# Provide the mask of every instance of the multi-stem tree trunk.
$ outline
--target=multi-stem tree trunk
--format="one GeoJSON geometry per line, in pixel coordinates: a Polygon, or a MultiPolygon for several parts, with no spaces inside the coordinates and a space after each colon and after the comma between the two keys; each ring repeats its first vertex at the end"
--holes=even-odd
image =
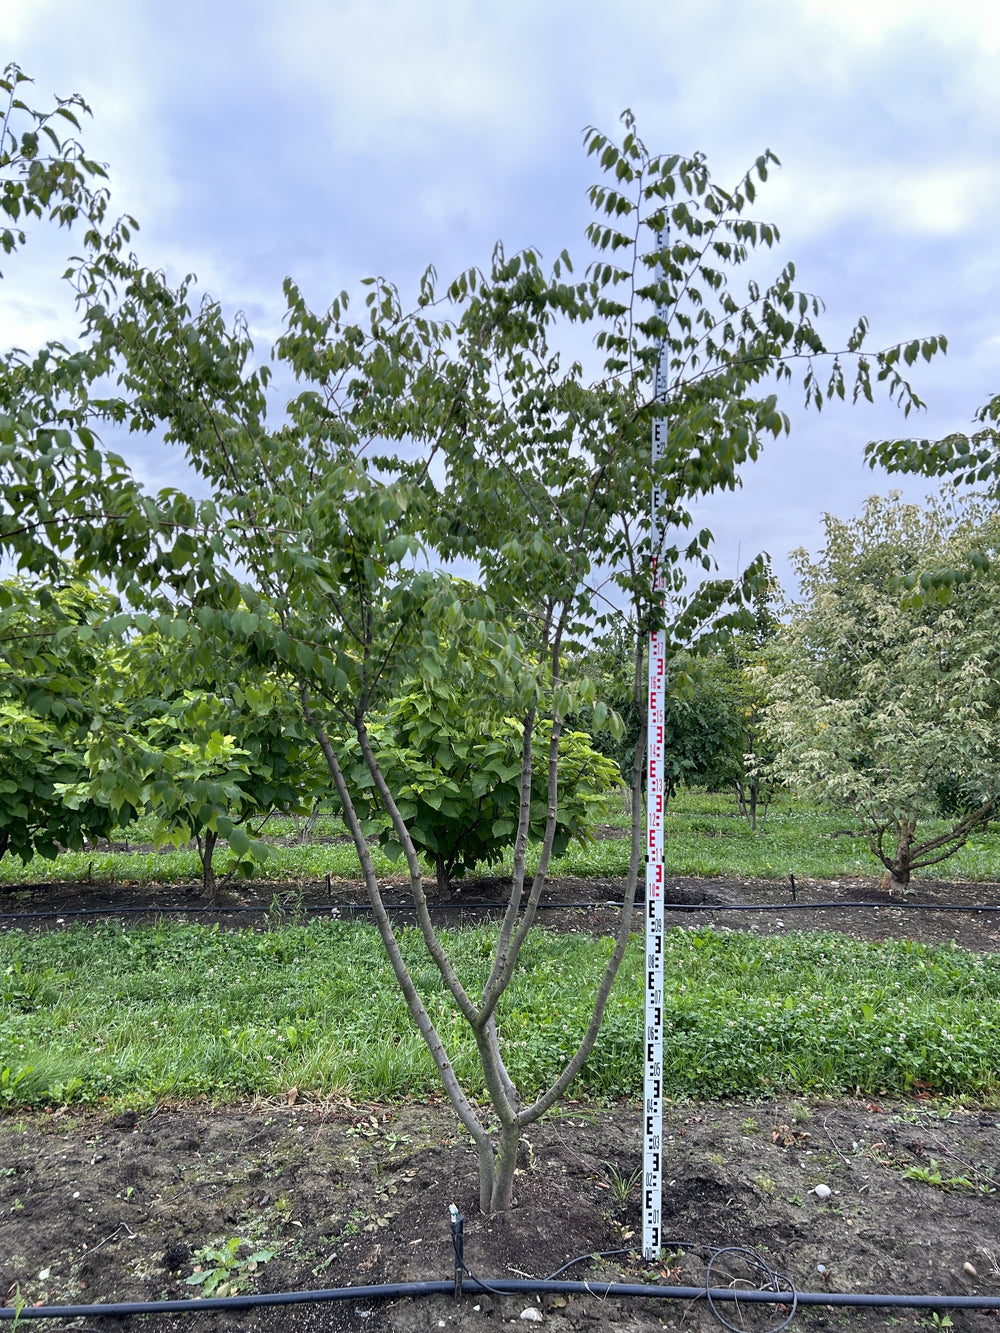
{"type": "Polygon", "coordinates": [[[916,828],[916,819],[904,819],[898,822],[896,829],[896,849],[895,856],[885,862],[890,877],[889,892],[898,891],[904,893],[908,890],[911,878],[912,860],[912,851],[916,828]]]}
{"type": "Polygon", "coordinates": [[[960,849],[974,830],[986,824],[996,810],[998,802],[990,797],[975,809],[970,811],[944,832],[918,843],[916,839],[918,820],[916,815],[897,816],[868,830],[868,840],[872,851],[888,871],[890,891],[908,892],[913,871],[940,863],[960,849]],[[888,836],[891,841],[889,850],[884,846],[888,836]]]}
{"type": "Polygon", "coordinates": [[[525,718],[521,762],[521,800],[510,897],[501,923],[491,973],[477,1001],[465,990],[431,921],[418,854],[377,762],[360,711],[356,719],[356,735],[381,800],[406,857],[417,921],[427,950],[475,1040],[487,1093],[500,1126],[495,1139],[459,1083],[448,1051],[414,983],[384,905],[372,858],[337,755],[303,688],[301,692],[304,716],[316,735],[339,796],[346,822],[358,853],[376,925],[412,1019],[424,1039],[452,1105],[477,1146],[479,1162],[480,1207],[486,1214],[511,1208],[521,1132],[542,1117],[566,1092],[596,1044],[611,989],[628,945],[633,905],[642,853],[641,798],[645,748],[645,726],[640,736],[633,765],[631,858],[623,911],[613,951],[596,986],[589,1023],[575,1051],[551,1086],[527,1105],[506,1069],[496,1024],[496,1009],[515,972],[521,950],[533,924],[545,882],[555,832],[558,803],[558,719],[553,723],[549,755],[548,812],[537,868],[525,895],[526,856],[531,805],[532,739],[536,720],[533,708],[525,718]]]}

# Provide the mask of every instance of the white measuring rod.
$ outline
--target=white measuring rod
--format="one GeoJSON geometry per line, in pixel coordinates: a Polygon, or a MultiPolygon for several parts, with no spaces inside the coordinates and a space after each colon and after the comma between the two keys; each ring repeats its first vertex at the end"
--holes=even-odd
{"type": "MultiPolygon", "coordinates": [[[[661,629],[650,633],[648,645],[646,820],[645,1032],[643,1194],[643,1255],[646,1260],[658,1260],[661,1248],[662,1181],[663,949],[664,812],[665,808],[664,747],[666,654],[666,633],[661,629]]],[[[651,509],[651,575],[653,595],[662,601],[666,590],[660,554],[664,546],[659,488],[656,483],[656,464],[664,457],[667,443],[667,419],[661,416],[654,418],[652,437],[653,479],[651,509]]],[[[657,367],[655,391],[657,402],[666,402],[669,382],[669,349],[664,338],[657,367]]],[[[666,237],[660,236],[661,246],[666,244],[666,237]]]]}

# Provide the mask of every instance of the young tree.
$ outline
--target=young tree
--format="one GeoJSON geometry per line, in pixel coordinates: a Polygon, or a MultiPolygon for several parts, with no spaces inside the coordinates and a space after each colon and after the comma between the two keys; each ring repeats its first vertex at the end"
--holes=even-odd
{"type": "Polygon", "coordinates": [[[269,853],[266,844],[247,830],[275,813],[302,814],[309,811],[318,791],[326,789],[314,740],[303,728],[298,702],[285,681],[272,677],[260,683],[244,656],[235,650],[199,662],[186,641],[159,633],[155,624],[139,617],[143,630],[106,657],[103,674],[94,682],[95,714],[82,758],[84,773],[62,796],[68,804],[101,805],[116,819],[123,810],[138,810],[154,818],[153,838],[157,847],[194,841],[202,866],[202,896],[214,903],[218,890],[213,857],[222,837],[235,855],[234,865],[246,873],[269,853]]]}
{"type": "MultiPolygon", "coordinates": [[[[481,864],[493,864],[514,846],[518,826],[522,732],[517,720],[494,713],[491,700],[475,690],[469,698],[457,692],[453,679],[448,685],[424,679],[396,700],[368,725],[382,773],[415,845],[433,865],[439,894],[448,898],[454,881],[481,864]]],[[[609,793],[619,786],[618,766],[594,749],[586,733],[564,729],[559,738],[560,791],[552,855],[561,856],[573,838],[587,842],[595,825],[607,814],[609,793]]],[[[356,737],[337,738],[336,748],[363,830],[377,829],[383,847],[398,856],[403,851],[391,822],[387,821],[356,737]]],[[[528,832],[529,843],[544,841],[547,815],[548,728],[541,727],[533,740],[531,810],[528,832]]]]}
{"type": "Polygon", "coordinates": [[[740,730],[739,755],[731,778],[738,812],[756,832],[759,818],[764,819],[777,787],[768,767],[774,756],[764,735],[763,717],[767,701],[755,669],[781,627],[775,611],[778,587],[769,569],[751,603],[749,622],[735,633],[722,652],[740,730]]]}
{"type": "Polygon", "coordinates": [[[770,701],[764,723],[776,751],[772,770],[789,785],[824,802],[851,809],[895,889],[906,890],[913,870],[938,864],[959,849],[973,830],[991,816],[1000,797],[1000,610],[994,561],[1000,544],[1000,517],[993,507],[978,500],[930,502],[925,511],[894,496],[870,499],[859,519],[849,523],[826,517],[826,547],[815,562],[800,551],[797,564],[803,597],[760,672],[770,701]],[[920,822],[940,813],[949,792],[954,812],[946,830],[918,837],[920,822]],[[906,590],[938,584],[949,594],[907,597],[906,590]]]}
{"type": "MultiPolygon", "coordinates": [[[[37,411],[0,424],[31,458],[40,494],[55,494],[62,522],[52,531],[31,492],[22,488],[1,535],[22,559],[55,565],[70,545],[87,564],[112,570],[124,599],[167,615],[198,654],[239,643],[264,674],[294,680],[303,718],[316,737],[357,849],[375,920],[400,987],[453,1104],[479,1149],[481,1206],[488,1211],[510,1206],[519,1138],[571,1086],[593,1047],[627,942],[643,843],[641,822],[644,737],[638,739],[632,773],[634,820],[625,912],[575,1050],[551,1086],[524,1096],[507,1071],[497,1010],[537,914],[559,825],[564,719],[587,703],[599,728],[607,708],[586,681],[567,680],[565,659],[608,615],[608,579],[643,633],[668,618],[648,574],[654,557],[676,599],[667,626],[677,648],[736,614],[760,566],[738,587],[721,579],[688,588],[688,569],[711,570],[711,533],[693,528],[692,507],[708,491],[738,485],[739,467],[787,424],[768,385],[803,364],[808,399],[845,393],[844,357],[855,360],[855,394],[870,394],[874,375],[908,406],[915,401],[888,355],[862,356],[865,323],[860,321],[820,387],[817,359],[828,354],[813,321],[820,303],[796,290],[791,264],[768,286],[733,294],[732,275],[755,249],[775,244],[776,230],[748,215],[772,159],[764,155],[733,192],[715,186],[701,157],[650,155],[628,116],[620,145],[592,130],[585,140],[607,178],[592,189],[594,263],[576,280],[566,252],[548,272],[534,252],[508,256],[499,245],[485,269],[467,271],[442,291],[429,269],[410,310],[384,279],[368,282],[363,318],[349,321],[344,295],[319,315],[288,281],[286,328],[272,354],[299,377],[301,390],[283,409],[271,402],[269,368],[256,362],[244,322],[228,327],[218,306],[122,260],[114,242],[99,243],[76,277],[84,308],[85,365],[70,376],[71,438],[48,455],[37,411]],[[430,919],[416,839],[387,774],[374,720],[415,682],[442,683],[461,699],[463,661],[487,660],[492,706],[519,726],[518,808],[511,889],[485,984],[463,982],[430,919]],[[484,1087],[500,1127],[495,1136],[456,1073],[448,1047],[424,1003],[390,920],[337,743],[350,734],[405,856],[422,941],[476,1043],[484,1087]],[[102,526],[83,529],[78,489],[104,462],[86,442],[90,425],[105,417],[177,441],[214,496],[201,506],[175,494],[144,497],[117,462],[101,473],[102,526]],[[560,347],[571,324],[589,325],[604,362],[596,383],[560,347]],[[544,751],[545,811],[537,871],[527,887],[525,853],[538,811],[535,757],[544,751]],[[648,440],[656,416],[669,422],[669,441],[651,476],[648,440]],[[469,589],[458,591],[435,570],[462,559],[472,568],[469,589]],[[650,487],[658,487],[664,541],[649,551],[650,487]],[[654,369],[664,340],[672,358],[669,392],[656,392],[654,369]],[[118,396],[90,397],[95,368],[118,377],[118,396]]],[[[49,363],[28,383],[48,412],[62,403],[49,363]]],[[[9,359],[1,377],[16,398],[22,362],[9,359]]],[[[634,660],[636,698],[644,696],[641,644],[634,660]]]]}

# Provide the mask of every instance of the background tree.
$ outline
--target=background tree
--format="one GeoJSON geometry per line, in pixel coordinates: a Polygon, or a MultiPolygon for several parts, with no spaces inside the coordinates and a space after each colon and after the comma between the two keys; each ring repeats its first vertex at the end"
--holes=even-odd
{"type": "Polygon", "coordinates": [[[764,715],[767,698],[761,687],[761,677],[755,670],[781,627],[775,608],[778,588],[768,567],[748,608],[747,623],[737,629],[721,653],[727,672],[740,732],[739,753],[731,779],[738,812],[755,832],[759,818],[765,817],[776,786],[770,767],[775,756],[765,736],[764,715]]]}
{"type": "MultiPolygon", "coordinates": [[[[519,823],[522,730],[516,719],[494,715],[489,698],[461,695],[451,683],[423,682],[394,701],[368,727],[381,770],[414,843],[433,865],[439,894],[449,896],[453,881],[477,867],[498,862],[514,845],[519,823]]],[[[587,733],[564,729],[559,737],[560,786],[552,855],[561,856],[573,838],[585,842],[609,811],[609,794],[620,786],[617,765],[594,748],[587,733]]],[[[382,846],[397,856],[403,852],[393,827],[386,818],[355,736],[339,739],[336,749],[363,828],[377,828],[382,846]]],[[[544,840],[547,817],[548,728],[541,727],[533,738],[531,806],[528,828],[528,843],[539,844],[544,840]]]]}
{"type": "Polygon", "coordinates": [[[124,801],[115,814],[98,800],[66,801],[61,793],[64,785],[80,781],[86,771],[83,759],[96,702],[93,685],[102,673],[107,649],[100,636],[100,626],[116,604],[107,594],[71,577],[63,586],[40,585],[19,578],[0,582],[0,857],[9,851],[26,863],[36,854],[52,858],[62,849],[77,850],[134,818],[135,810],[124,801]]]}
{"type": "MultiPolygon", "coordinates": [[[[666,680],[664,745],[667,800],[681,785],[704,786],[715,790],[733,788],[739,813],[755,828],[771,797],[774,785],[758,762],[761,747],[760,713],[763,700],[749,670],[763,644],[773,634],[778,623],[768,602],[773,593],[769,571],[763,565],[758,587],[734,625],[714,626],[689,649],[674,646],[666,680]]],[[[642,701],[635,698],[634,657],[637,634],[635,626],[619,620],[574,660],[572,669],[592,677],[598,695],[623,720],[620,730],[601,732],[594,737],[595,746],[618,763],[623,779],[628,780],[644,720],[642,701]]],[[[590,727],[592,711],[586,706],[573,719],[575,726],[590,727]]]]}
{"type": "MultiPolygon", "coordinates": [[[[443,291],[429,270],[410,310],[386,280],[369,281],[361,320],[349,321],[344,296],[318,315],[289,281],[286,326],[273,355],[300,378],[299,392],[283,409],[272,401],[268,366],[255,356],[243,320],[228,325],[217,305],[122,258],[119,234],[93,233],[75,278],[82,305],[82,352],[71,357],[50,346],[38,365],[11,354],[0,369],[0,404],[25,401],[28,410],[0,418],[0,479],[14,487],[0,541],[38,569],[57,569],[69,548],[88,567],[108,569],[127,604],[163,614],[200,655],[238,644],[264,676],[294,681],[302,713],[323,754],[356,848],[378,929],[410,1012],[479,1155],[481,1205],[486,1211],[510,1206],[519,1138],[568,1088],[591,1052],[626,944],[642,852],[641,801],[644,743],[640,735],[632,771],[633,827],[625,912],[574,1050],[548,1090],[525,1103],[506,1068],[498,1008],[534,921],[559,826],[562,738],[566,716],[587,703],[603,724],[592,682],[567,680],[565,656],[603,625],[608,606],[600,582],[610,577],[643,635],[668,617],[647,573],[654,556],[671,592],[670,641],[683,647],[736,613],[762,567],[756,563],[741,587],[721,579],[689,585],[689,570],[711,570],[711,533],[693,528],[692,508],[708,491],[738,485],[739,467],[787,424],[769,387],[802,365],[809,401],[845,392],[844,356],[855,360],[854,393],[870,395],[874,376],[908,405],[914,401],[889,354],[862,355],[864,320],[818,379],[826,347],[813,323],[820,303],[797,290],[791,264],[769,285],[732,292],[733,272],[778,233],[748,214],[772,159],[764,155],[732,192],[715,186],[701,157],[652,156],[627,117],[620,145],[593,130],[585,137],[606,178],[592,190],[594,263],[576,280],[566,253],[547,272],[533,251],[508,257],[499,245],[487,267],[462,274],[443,291]],[[520,727],[518,810],[510,896],[486,975],[460,975],[430,920],[417,844],[383,769],[372,729],[381,711],[413,683],[455,680],[470,653],[489,663],[493,706],[520,727]],[[365,832],[335,742],[352,735],[406,860],[422,943],[477,1043],[481,1080],[500,1129],[495,1133],[458,1077],[386,913],[365,832]],[[200,504],[171,492],[149,498],[93,445],[92,427],[108,419],[180,444],[213,495],[200,504]],[[590,326],[604,361],[596,383],[560,349],[567,327],[590,326]],[[538,750],[545,750],[545,820],[537,868],[527,889],[525,853],[538,812],[533,796],[538,750]],[[470,589],[457,593],[435,570],[457,559],[470,562],[470,589]],[[650,476],[649,434],[658,415],[669,420],[669,442],[650,476]],[[671,392],[660,402],[653,377],[663,341],[671,357],[671,392]],[[650,551],[650,486],[659,487],[663,528],[650,551]],[[113,376],[118,392],[91,396],[113,376]],[[53,414],[63,432],[51,450],[53,414]]],[[[634,660],[636,698],[643,694],[641,638],[634,660]]]]}
{"type": "Polygon", "coordinates": [[[138,622],[146,629],[109,656],[95,690],[99,711],[89,731],[84,774],[63,796],[68,803],[101,804],[117,820],[121,811],[137,810],[153,818],[152,836],[156,847],[194,842],[202,865],[202,896],[214,902],[218,889],[213,858],[221,837],[236,855],[231,868],[250,873],[254,864],[267,858],[267,846],[256,836],[271,815],[308,813],[318,792],[325,791],[314,739],[304,731],[298,705],[286,682],[272,678],[259,682],[241,653],[193,655],[189,638],[161,634],[147,616],[138,622]]]}
{"type": "Polygon", "coordinates": [[[770,701],[765,716],[766,730],[776,752],[772,771],[795,789],[830,804],[852,810],[895,889],[906,890],[912,871],[940,863],[963,845],[972,830],[989,818],[1000,795],[1000,604],[994,561],[1000,540],[1000,517],[991,505],[978,500],[930,502],[925,511],[894,496],[869,500],[861,517],[852,523],[826,518],[827,545],[815,563],[800,551],[797,564],[803,595],[759,674],[770,701]],[[920,823],[942,812],[947,792],[964,796],[945,830],[918,837],[920,823]],[[928,589],[937,583],[948,595],[906,597],[905,588],[928,589]]]}

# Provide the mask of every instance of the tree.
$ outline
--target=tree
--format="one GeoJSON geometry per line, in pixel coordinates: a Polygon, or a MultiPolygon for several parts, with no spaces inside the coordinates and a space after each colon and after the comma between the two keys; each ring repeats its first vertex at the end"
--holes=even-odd
{"type": "MultiPolygon", "coordinates": [[[[770,590],[770,575],[764,569],[759,591],[744,609],[745,624],[737,628],[707,633],[690,651],[677,648],[669,661],[665,691],[664,762],[667,801],[681,785],[703,785],[715,789],[733,787],[739,813],[756,829],[758,814],[765,811],[773,788],[758,765],[760,696],[748,669],[775,622],[763,596],[770,590]]],[[[595,737],[596,746],[618,763],[623,779],[628,779],[644,720],[642,701],[635,698],[634,663],[636,627],[619,622],[585,651],[572,667],[592,677],[598,695],[623,719],[621,733],[606,732],[595,737]]],[[[591,725],[591,710],[585,706],[573,721],[586,729],[591,725]]]]}
{"type": "MultiPolygon", "coordinates": [[[[458,1114],[478,1147],[482,1209],[510,1207],[520,1134],[555,1104],[578,1075],[598,1037],[608,996],[627,946],[642,849],[643,735],[632,767],[632,851],[622,921],[574,1052],[549,1088],[525,1099],[506,1070],[498,1008],[536,916],[559,826],[565,717],[591,703],[597,728],[608,712],[588,681],[567,679],[565,657],[607,621],[606,579],[644,633],[664,623],[678,649],[737,619],[762,565],[754,564],[741,584],[711,579],[688,586],[688,572],[711,572],[711,533],[693,527],[692,509],[702,495],[738,484],[740,466],[787,425],[769,383],[789,380],[800,363],[809,401],[845,392],[845,360],[855,363],[854,394],[869,395],[877,378],[908,408],[915,401],[889,354],[863,355],[866,324],[860,320],[841,353],[829,353],[813,322],[820,302],[797,290],[791,264],[771,284],[733,295],[732,274],[756,249],[776,243],[776,229],[749,214],[773,158],[765,154],[732,192],[713,184],[702,156],[650,155],[627,115],[620,145],[591,129],[585,139],[606,177],[592,191],[594,261],[579,279],[566,252],[547,271],[534,251],[508,256],[499,244],[486,268],[468,270],[443,289],[428,269],[410,308],[387,280],[368,280],[362,319],[350,321],[344,294],[318,314],[289,280],[285,331],[272,353],[301,383],[285,408],[273,402],[269,366],[254,355],[244,320],[228,325],[218,305],[124,258],[117,237],[97,234],[75,275],[82,304],[82,352],[71,357],[50,346],[39,368],[12,354],[0,369],[0,406],[26,401],[30,410],[0,415],[0,477],[11,486],[0,542],[39,569],[58,568],[68,548],[88,568],[108,570],[126,604],[167,617],[203,660],[238,643],[264,676],[294,680],[303,718],[317,740],[356,847],[376,923],[402,993],[458,1114]],[[429,914],[417,841],[382,764],[374,730],[381,712],[407,689],[459,681],[469,655],[486,662],[492,706],[519,726],[518,808],[511,889],[486,981],[472,990],[459,976],[429,914]],[[356,745],[407,863],[420,936],[479,1052],[481,1083],[500,1128],[495,1134],[457,1073],[399,947],[338,746],[346,734],[356,745]],[[108,464],[91,431],[108,419],[177,443],[212,490],[211,501],[142,493],[118,459],[108,464]],[[596,383],[560,349],[566,329],[576,323],[591,328],[604,363],[596,383]],[[527,888],[525,852],[540,815],[534,795],[539,754],[544,753],[545,815],[537,870],[527,888]],[[669,423],[669,438],[651,475],[648,440],[657,417],[669,423]],[[471,567],[470,588],[459,591],[436,571],[460,559],[471,567]],[[653,383],[661,342],[669,351],[672,383],[664,396],[653,383]],[[669,616],[648,572],[654,557],[672,598],[669,616]],[[649,496],[658,487],[661,529],[650,547],[649,496]],[[53,453],[48,418],[61,412],[62,434],[53,453]],[[91,387],[111,377],[118,391],[93,397],[91,387]]],[[[633,664],[637,699],[643,694],[641,640],[633,664]]]]}
{"type": "Polygon", "coordinates": [[[236,651],[200,663],[190,654],[190,644],[159,633],[148,617],[141,621],[144,630],[107,657],[103,674],[95,683],[95,715],[86,747],[84,773],[62,796],[69,804],[101,805],[117,820],[122,810],[140,810],[154,819],[153,840],[157,847],[194,841],[202,867],[202,896],[215,902],[218,888],[213,859],[221,836],[235,854],[234,867],[246,873],[269,853],[266,844],[247,830],[253,819],[263,824],[272,813],[306,814],[322,784],[314,740],[304,733],[297,703],[286,682],[271,678],[259,684],[245,659],[236,651]]]}
{"type": "Polygon", "coordinates": [[[830,804],[851,809],[895,889],[906,890],[913,870],[939,864],[963,845],[971,832],[990,817],[1000,797],[1000,605],[993,560],[1000,545],[1000,514],[980,499],[932,501],[926,510],[902,503],[898,495],[869,500],[861,517],[852,523],[826,518],[826,547],[814,563],[801,551],[796,561],[803,595],[761,672],[770,701],[764,721],[776,753],[772,771],[795,788],[830,804]],[[950,799],[953,812],[947,829],[918,837],[920,822],[941,813],[950,799]],[[943,587],[945,595],[906,596],[906,589],[943,587]]]}
{"type": "Polygon", "coordinates": [[[747,625],[736,631],[722,652],[740,733],[739,752],[732,776],[732,783],[738,812],[756,832],[759,817],[764,818],[775,792],[775,783],[768,768],[774,756],[765,739],[763,721],[767,699],[761,688],[760,678],[755,669],[778,633],[780,623],[774,609],[779,587],[768,569],[752,601],[747,625]]]}
{"type": "Polygon", "coordinates": [[[9,852],[26,863],[36,854],[54,859],[61,849],[79,849],[88,841],[107,835],[121,823],[129,823],[136,812],[124,802],[113,816],[106,806],[93,800],[67,801],[62,794],[64,785],[77,782],[86,773],[82,759],[94,706],[92,684],[101,672],[106,651],[95,628],[108,613],[115,599],[71,577],[62,587],[41,587],[20,578],[0,582],[0,857],[9,852]]]}
{"type": "MultiPolygon", "coordinates": [[[[380,768],[415,845],[433,864],[439,895],[449,896],[454,878],[460,878],[480,863],[496,863],[514,844],[518,828],[522,734],[517,719],[494,715],[488,698],[462,696],[451,681],[447,688],[436,682],[423,681],[396,700],[368,727],[380,768]]],[[[573,838],[584,842],[607,809],[609,793],[618,787],[618,766],[594,749],[587,734],[564,729],[559,737],[560,792],[551,855],[561,856],[573,838]]],[[[397,856],[403,852],[393,827],[384,817],[371,774],[355,737],[345,737],[335,747],[363,827],[378,827],[381,844],[397,856]]],[[[550,729],[542,726],[533,738],[531,804],[528,831],[529,843],[544,842],[547,814],[547,761],[550,729]]]]}

